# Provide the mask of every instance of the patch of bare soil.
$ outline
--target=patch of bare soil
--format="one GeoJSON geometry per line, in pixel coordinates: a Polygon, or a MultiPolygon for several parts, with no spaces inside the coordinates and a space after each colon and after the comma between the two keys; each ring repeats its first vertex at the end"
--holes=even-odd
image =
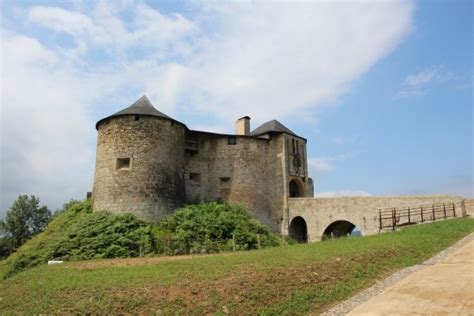
{"type": "MultiPolygon", "coordinates": [[[[110,289],[106,295],[115,297],[113,305],[117,308],[116,312],[126,311],[141,314],[180,314],[193,315],[213,314],[219,311],[225,314],[237,315],[248,314],[257,314],[262,307],[277,304],[287,299],[294,293],[307,290],[323,289],[345,281],[353,270],[354,265],[363,266],[371,263],[372,254],[354,254],[349,258],[342,259],[336,257],[322,261],[283,267],[265,267],[259,264],[238,266],[224,278],[200,282],[194,282],[184,279],[171,285],[153,284],[143,288],[132,288],[110,289]],[[132,310],[122,305],[125,297],[134,298],[142,303],[137,304],[132,310]]],[[[80,269],[90,269],[113,266],[128,266],[143,265],[178,260],[183,260],[204,256],[193,255],[189,256],[105,260],[76,263],[73,267],[80,269]]],[[[384,250],[376,254],[387,258],[394,256],[396,252],[384,250]]],[[[235,255],[239,253],[226,253],[217,255],[235,255]]],[[[315,306],[316,310],[326,306],[315,306]]]]}
{"type": "Polygon", "coordinates": [[[163,262],[192,259],[213,256],[226,256],[241,255],[241,252],[213,254],[187,255],[171,256],[166,256],[143,258],[134,258],[112,259],[106,259],[85,261],[75,262],[70,262],[69,265],[72,268],[82,270],[97,269],[101,268],[114,267],[126,267],[148,265],[154,265],[163,262]]]}

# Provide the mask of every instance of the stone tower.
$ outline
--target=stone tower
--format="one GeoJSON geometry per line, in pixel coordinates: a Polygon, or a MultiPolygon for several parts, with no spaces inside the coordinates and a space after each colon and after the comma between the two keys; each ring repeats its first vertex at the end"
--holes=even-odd
{"type": "Polygon", "coordinates": [[[144,95],[129,107],[97,122],[96,127],[98,133],[97,154],[93,188],[93,195],[92,204],[94,210],[108,210],[118,213],[132,213],[145,220],[155,221],[179,207],[185,202],[183,173],[184,169],[184,149],[186,126],[181,123],[158,111],[144,95]]]}

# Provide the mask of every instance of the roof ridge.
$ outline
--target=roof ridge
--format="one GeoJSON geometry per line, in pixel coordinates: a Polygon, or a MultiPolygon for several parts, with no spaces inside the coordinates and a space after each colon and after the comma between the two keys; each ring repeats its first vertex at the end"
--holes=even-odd
{"type": "Polygon", "coordinates": [[[154,116],[168,119],[179,123],[184,124],[174,119],[160,111],[156,109],[146,95],[142,95],[139,99],[129,106],[107,117],[100,120],[96,123],[96,128],[98,127],[99,123],[103,121],[112,117],[120,116],[125,115],[143,115],[154,116]]]}
{"type": "Polygon", "coordinates": [[[272,120],[264,123],[255,129],[249,134],[255,136],[271,132],[284,133],[297,136],[296,134],[276,119],[272,120]]]}

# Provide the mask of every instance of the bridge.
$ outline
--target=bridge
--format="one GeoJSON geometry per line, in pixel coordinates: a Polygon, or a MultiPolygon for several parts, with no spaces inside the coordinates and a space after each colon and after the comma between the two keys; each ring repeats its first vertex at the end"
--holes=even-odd
{"type": "Polygon", "coordinates": [[[395,230],[399,227],[406,225],[422,222],[474,215],[474,200],[466,200],[462,197],[447,195],[438,195],[434,196],[397,196],[377,197],[373,196],[361,197],[313,198],[304,197],[300,198],[288,198],[289,235],[300,242],[313,242],[328,238],[344,236],[351,233],[356,227],[363,236],[378,234],[390,230],[395,230]]]}

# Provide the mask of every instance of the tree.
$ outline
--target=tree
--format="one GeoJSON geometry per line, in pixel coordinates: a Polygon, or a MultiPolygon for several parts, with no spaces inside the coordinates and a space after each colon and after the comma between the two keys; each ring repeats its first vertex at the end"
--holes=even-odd
{"type": "Polygon", "coordinates": [[[0,243],[0,257],[7,255],[19,247],[25,242],[30,239],[35,235],[41,232],[45,229],[52,217],[50,210],[45,206],[39,206],[39,199],[33,195],[29,197],[26,195],[20,195],[12,205],[6,215],[5,219],[0,222],[0,236],[2,237],[0,243]]]}

